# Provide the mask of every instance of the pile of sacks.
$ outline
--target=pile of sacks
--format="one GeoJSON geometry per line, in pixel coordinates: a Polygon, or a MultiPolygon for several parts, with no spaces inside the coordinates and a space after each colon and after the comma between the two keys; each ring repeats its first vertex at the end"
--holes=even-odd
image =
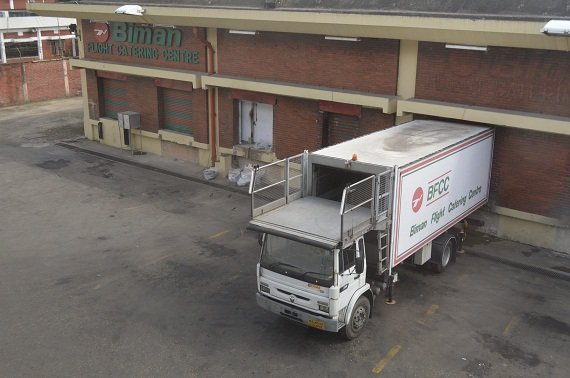
{"type": "MultiPolygon", "coordinates": [[[[247,186],[251,182],[253,175],[254,170],[253,165],[249,164],[244,168],[238,168],[230,170],[228,174],[228,180],[237,184],[237,186],[247,186]]],[[[261,172],[258,172],[258,176],[259,174],[261,172]]]]}

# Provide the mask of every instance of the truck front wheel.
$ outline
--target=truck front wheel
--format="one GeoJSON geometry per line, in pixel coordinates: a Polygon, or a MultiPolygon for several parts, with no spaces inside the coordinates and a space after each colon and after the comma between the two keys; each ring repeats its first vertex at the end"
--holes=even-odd
{"type": "Polygon", "coordinates": [[[347,339],[350,340],[357,338],[362,332],[364,328],[367,323],[370,316],[371,307],[370,302],[365,296],[361,296],[357,301],[354,307],[346,325],[341,331],[343,336],[347,339]]]}

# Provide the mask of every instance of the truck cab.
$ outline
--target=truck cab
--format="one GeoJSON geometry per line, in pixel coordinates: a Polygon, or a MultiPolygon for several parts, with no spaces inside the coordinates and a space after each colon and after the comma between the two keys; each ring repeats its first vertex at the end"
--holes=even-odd
{"type": "Polygon", "coordinates": [[[374,296],[366,279],[366,255],[364,238],[360,237],[351,245],[345,248],[328,248],[321,245],[313,245],[270,234],[263,234],[261,256],[257,267],[258,284],[257,303],[264,308],[301,324],[323,330],[337,332],[342,329],[348,339],[356,337],[361,332],[370,316],[374,296]],[[361,301],[357,310],[349,320],[346,317],[355,296],[359,297],[363,294],[367,301],[361,301]]]}

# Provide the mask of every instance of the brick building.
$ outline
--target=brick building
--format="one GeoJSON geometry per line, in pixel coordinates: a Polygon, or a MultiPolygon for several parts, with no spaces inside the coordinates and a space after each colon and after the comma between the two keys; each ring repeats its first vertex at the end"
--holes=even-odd
{"type": "Polygon", "coordinates": [[[88,138],[125,149],[124,133],[118,127],[117,112],[129,110],[141,113],[141,130],[132,131],[130,143],[147,152],[191,161],[206,166],[215,165],[224,170],[251,162],[266,162],[332,144],[413,119],[426,117],[497,126],[490,202],[479,215],[487,220],[483,230],[512,239],[570,253],[570,37],[540,32],[548,20],[570,20],[570,4],[565,0],[501,2],[488,0],[435,2],[431,1],[299,0],[216,0],[162,1],[140,1],[125,14],[118,8],[125,3],[114,1],[84,1],[62,4],[30,4],[29,8],[42,15],[77,17],[80,57],[71,64],[81,70],[84,91],[85,133],[88,138]]]}
{"type": "MultiPolygon", "coordinates": [[[[79,94],[81,90],[80,75],[76,72],[71,72],[68,61],[64,59],[78,55],[78,46],[75,37],[69,30],[69,25],[75,23],[75,19],[56,17],[41,17],[27,10],[26,5],[31,1],[25,0],[0,0],[0,86],[2,90],[0,94],[0,106],[6,106],[20,104],[25,102],[45,100],[79,94]]],[[[52,0],[45,3],[52,3],[56,1],[52,0]]]]}

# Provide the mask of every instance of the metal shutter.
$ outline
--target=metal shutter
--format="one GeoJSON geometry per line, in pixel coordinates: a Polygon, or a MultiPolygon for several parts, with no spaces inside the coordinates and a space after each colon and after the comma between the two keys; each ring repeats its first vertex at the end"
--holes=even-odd
{"type": "Polygon", "coordinates": [[[328,140],[328,145],[332,145],[358,137],[360,135],[359,120],[357,117],[334,114],[331,114],[329,119],[328,140]]]}
{"type": "Polygon", "coordinates": [[[104,99],[104,117],[117,119],[117,113],[123,111],[129,110],[128,105],[126,85],[126,81],[102,78],[104,99]]]}
{"type": "Polygon", "coordinates": [[[187,134],[192,134],[192,92],[163,88],[162,90],[163,112],[163,129],[165,129],[187,134]]]}

